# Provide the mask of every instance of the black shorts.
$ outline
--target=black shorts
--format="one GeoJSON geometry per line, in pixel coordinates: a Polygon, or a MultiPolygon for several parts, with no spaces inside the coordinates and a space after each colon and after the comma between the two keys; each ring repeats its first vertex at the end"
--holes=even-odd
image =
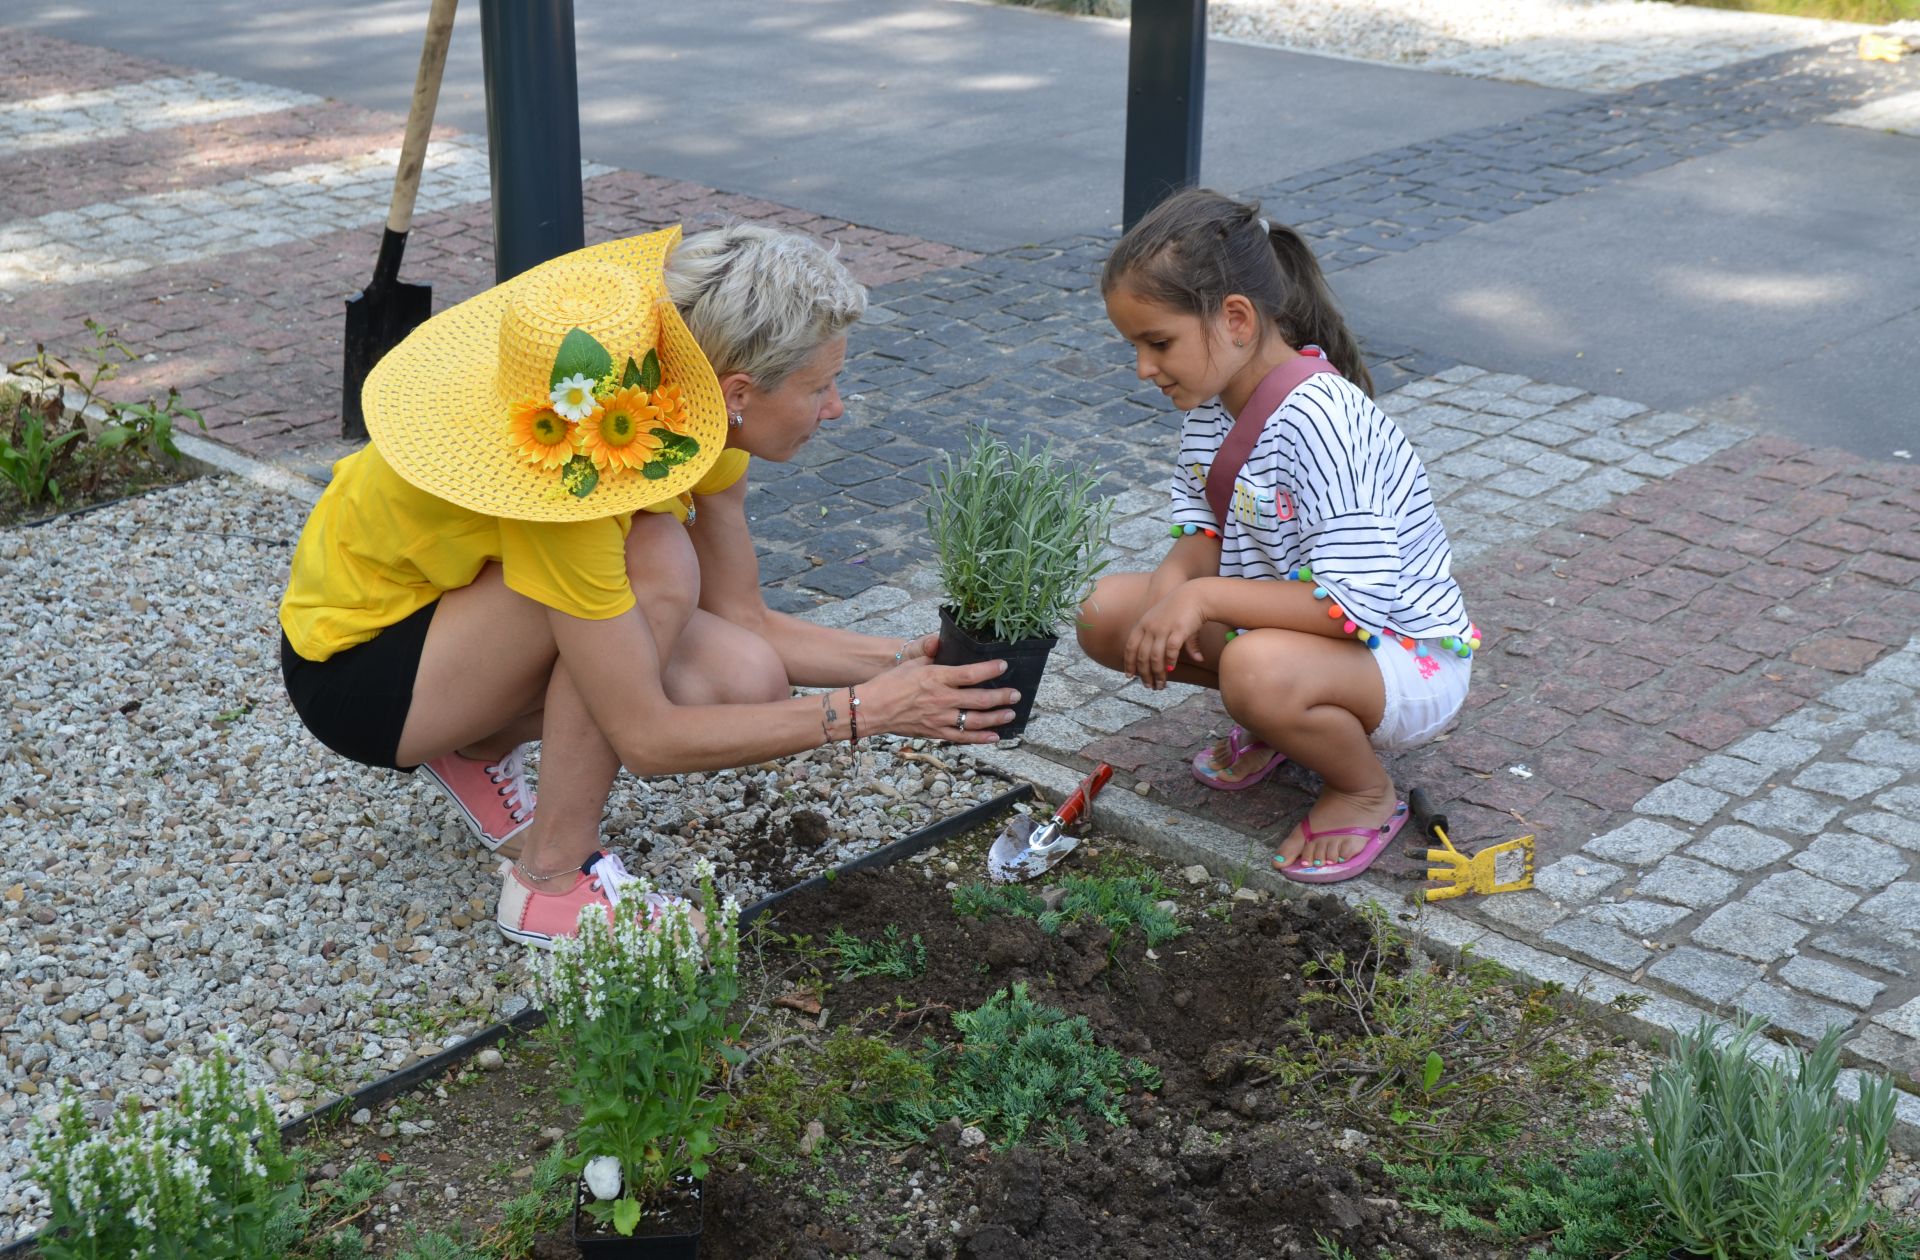
{"type": "Polygon", "coordinates": [[[437,605],[436,600],[379,633],[374,639],[337,653],[320,663],[298,656],[283,631],[280,652],[283,677],[292,705],[309,731],[326,746],[342,756],[369,766],[407,770],[396,763],[397,750],[411,703],[414,684],[426,637],[437,605]]]}

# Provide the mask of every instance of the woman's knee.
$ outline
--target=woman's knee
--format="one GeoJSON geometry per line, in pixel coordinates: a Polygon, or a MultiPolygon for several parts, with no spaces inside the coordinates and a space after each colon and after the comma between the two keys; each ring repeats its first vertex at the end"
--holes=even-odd
{"type": "Polygon", "coordinates": [[[701,610],[695,614],[665,675],[666,694],[677,704],[719,704],[764,703],[788,698],[791,690],[784,664],[769,643],[758,635],[701,610]]]}

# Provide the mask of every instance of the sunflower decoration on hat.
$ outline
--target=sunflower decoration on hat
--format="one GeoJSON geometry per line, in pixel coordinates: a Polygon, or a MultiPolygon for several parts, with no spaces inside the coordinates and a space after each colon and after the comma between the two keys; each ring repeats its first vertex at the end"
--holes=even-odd
{"type": "Polygon", "coordinates": [[[662,266],[681,234],[678,227],[584,249],[549,261],[431,318],[379,362],[367,380],[362,403],[373,442],[396,472],[422,490],[474,511],[520,520],[575,522],[633,511],[690,492],[725,446],[726,409],[715,374],[666,293],[662,266]]]}

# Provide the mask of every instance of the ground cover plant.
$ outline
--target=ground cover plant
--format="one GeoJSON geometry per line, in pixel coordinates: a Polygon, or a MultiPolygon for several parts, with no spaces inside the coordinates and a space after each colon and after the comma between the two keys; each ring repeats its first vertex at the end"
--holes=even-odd
{"type": "Polygon", "coordinates": [[[0,386],[0,525],[177,481],[191,475],[174,436],[185,423],[205,428],[200,412],[182,403],[176,391],[169,390],[164,398],[125,402],[105,398],[100,391],[117,376],[120,366],[138,357],[110,330],[91,320],[85,322],[94,344],[78,363],[37,346],[34,356],[6,364],[17,380],[0,386]]]}

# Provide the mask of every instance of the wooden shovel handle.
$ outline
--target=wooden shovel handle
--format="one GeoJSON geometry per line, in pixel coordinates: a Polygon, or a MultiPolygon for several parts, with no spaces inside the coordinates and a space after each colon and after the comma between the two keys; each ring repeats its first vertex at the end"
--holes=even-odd
{"type": "Polygon", "coordinates": [[[390,231],[404,235],[409,230],[454,23],[457,0],[432,0],[428,23],[386,225],[390,231]]]}

